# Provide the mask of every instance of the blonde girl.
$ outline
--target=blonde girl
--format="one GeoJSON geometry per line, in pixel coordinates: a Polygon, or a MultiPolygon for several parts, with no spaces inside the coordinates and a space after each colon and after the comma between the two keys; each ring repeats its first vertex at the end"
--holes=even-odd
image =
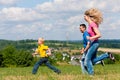
{"type": "Polygon", "coordinates": [[[90,47],[85,57],[85,63],[84,63],[86,68],[89,75],[93,75],[94,74],[93,65],[94,64],[97,62],[107,58],[109,58],[114,61],[114,56],[109,52],[107,52],[97,57],[96,57],[98,46],[99,48],[99,41],[98,40],[101,36],[101,34],[99,30],[99,26],[102,22],[103,20],[102,13],[100,12],[101,11],[95,8],[91,8],[91,9],[86,10],[84,14],[84,18],[85,20],[88,24],[88,30],[87,30],[90,36],[91,37],[86,37],[92,42],[90,47]]]}

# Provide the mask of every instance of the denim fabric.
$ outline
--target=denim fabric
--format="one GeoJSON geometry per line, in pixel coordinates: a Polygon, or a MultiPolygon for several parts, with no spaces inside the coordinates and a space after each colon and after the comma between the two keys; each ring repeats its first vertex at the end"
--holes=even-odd
{"type": "Polygon", "coordinates": [[[85,58],[86,53],[85,52],[82,56],[80,63],[81,65],[82,73],[85,74],[87,73],[87,71],[84,64],[85,58]]]}
{"type": "Polygon", "coordinates": [[[99,46],[99,43],[93,43],[90,48],[89,48],[87,53],[85,57],[85,63],[84,64],[86,67],[89,75],[93,75],[94,74],[93,65],[102,60],[109,57],[109,55],[107,53],[103,54],[99,55],[101,56],[96,57],[97,53],[97,50],[99,46]]]}
{"type": "Polygon", "coordinates": [[[101,54],[101,55],[97,57],[92,60],[93,64],[95,64],[100,61],[104,59],[109,58],[109,57],[108,53],[104,53],[106,54],[101,54]]]}
{"type": "Polygon", "coordinates": [[[48,60],[48,58],[42,58],[37,62],[36,63],[33,68],[32,73],[32,74],[36,74],[37,71],[40,65],[42,65],[44,63],[47,67],[51,69],[55,72],[58,72],[59,70],[53,66],[52,66],[48,60]]]}
{"type": "Polygon", "coordinates": [[[96,57],[96,52],[99,46],[99,44],[97,43],[93,43],[95,44],[92,44],[90,48],[89,48],[85,57],[85,63],[84,63],[87,69],[88,73],[88,74],[93,75],[94,73],[92,61],[93,58],[96,57]]]}

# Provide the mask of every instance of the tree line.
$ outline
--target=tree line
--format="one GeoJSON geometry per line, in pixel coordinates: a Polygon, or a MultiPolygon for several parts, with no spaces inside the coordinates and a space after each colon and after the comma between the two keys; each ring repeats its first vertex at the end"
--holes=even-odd
{"type": "MultiPolygon", "coordinates": [[[[37,40],[28,39],[26,40],[19,40],[15,41],[11,40],[0,40],[0,67],[22,67],[33,66],[33,64],[40,58],[36,57],[32,57],[33,49],[37,48],[37,40]]],[[[80,49],[78,48],[82,47],[82,41],[71,41],[65,42],[67,41],[50,40],[46,40],[45,43],[47,45],[51,48],[57,49],[58,48],[69,48],[70,50],[73,49],[80,49]]],[[[115,48],[120,48],[120,40],[100,40],[100,47],[115,48]]],[[[56,64],[57,60],[58,61],[62,62],[63,56],[61,52],[53,52],[54,56],[53,56],[49,58],[51,62],[51,63],[56,64]]],[[[120,63],[120,55],[115,55],[116,57],[117,62],[120,63]]],[[[69,56],[64,62],[69,62],[70,58],[69,56]]],[[[108,64],[111,61],[107,61],[108,64]]],[[[69,54],[70,53],[64,52],[65,53],[69,54]]]]}
{"type": "MultiPolygon", "coordinates": [[[[0,49],[2,49],[6,46],[9,45],[13,45],[14,46],[18,49],[22,49],[29,50],[33,48],[37,47],[37,40],[29,39],[25,39],[27,40],[15,40],[17,41],[11,40],[0,40],[0,49]]],[[[56,40],[46,40],[45,43],[47,45],[50,47],[68,47],[72,48],[70,47],[74,48],[78,48],[82,46],[82,41],[80,40],[74,40],[70,41],[62,40],[64,41],[56,40]]],[[[100,47],[113,48],[120,48],[120,40],[99,40],[100,44],[100,47]]]]}

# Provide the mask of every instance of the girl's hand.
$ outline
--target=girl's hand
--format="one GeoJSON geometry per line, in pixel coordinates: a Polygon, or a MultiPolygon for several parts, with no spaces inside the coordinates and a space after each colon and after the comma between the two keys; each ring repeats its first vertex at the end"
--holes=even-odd
{"type": "Polygon", "coordinates": [[[87,39],[91,41],[93,41],[95,40],[91,37],[87,36],[87,39]]]}

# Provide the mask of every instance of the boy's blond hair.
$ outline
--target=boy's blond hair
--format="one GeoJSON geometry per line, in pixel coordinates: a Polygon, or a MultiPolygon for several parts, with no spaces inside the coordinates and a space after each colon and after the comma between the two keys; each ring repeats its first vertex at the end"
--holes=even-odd
{"type": "Polygon", "coordinates": [[[84,14],[90,17],[91,20],[96,23],[99,24],[103,21],[102,13],[97,9],[96,8],[92,8],[87,10],[86,10],[84,14]]]}
{"type": "Polygon", "coordinates": [[[38,41],[44,42],[44,38],[38,38],[38,41]]]}

